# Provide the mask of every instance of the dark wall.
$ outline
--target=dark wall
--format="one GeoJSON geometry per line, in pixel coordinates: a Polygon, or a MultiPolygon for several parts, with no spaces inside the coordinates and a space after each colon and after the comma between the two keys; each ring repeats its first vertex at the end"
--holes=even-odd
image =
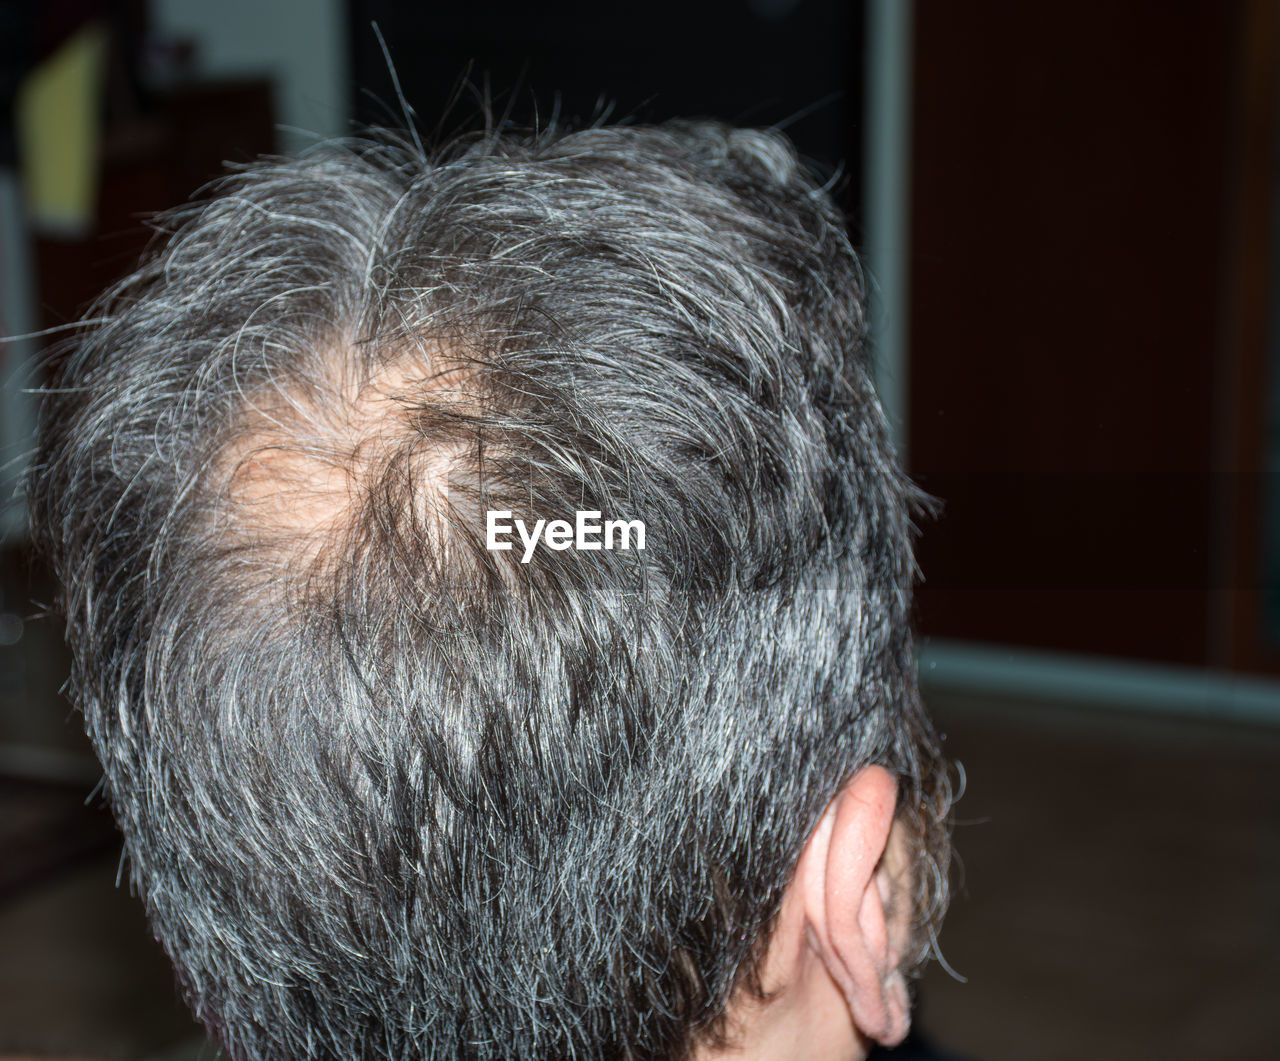
{"type": "Polygon", "coordinates": [[[1007,0],[980,5],[917,4],[911,286],[910,450],[913,473],[945,503],[942,518],[922,536],[921,620],[925,633],[1186,663],[1238,663],[1240,642],[1255,629],[1235,605],[1258,588],[1256,526],[1259,481],[1251,478],[1239,434],[1263,409],[1256,341],[1244,333],[1238,291],[1264,264],[1244,257],[1243,235],[1253,225],[1242,163],[1268,166],[1272,106],[1275,56],[1249,59],[1251,35],[1270,32],[1252,4],[1027,4],[1007,0]],[[1264,76],[1249,80],[1250,64],[1261,61],[1264,76]]]}

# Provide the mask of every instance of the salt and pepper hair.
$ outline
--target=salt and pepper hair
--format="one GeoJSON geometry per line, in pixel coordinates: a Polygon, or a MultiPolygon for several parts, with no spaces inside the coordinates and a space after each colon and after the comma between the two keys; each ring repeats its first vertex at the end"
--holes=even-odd
{"type": "Polygon", "coordinates": [[[732,991],[759,989],[757,966],[804,841],[844,782],[864,764],[882,763],[900,779],[900,814],[914,841],[919,958],[945,901],[948,787],[937,739],[918,699],[909,629],[913,488],[898,469],[866,368],[861,274],[838,212],[780,135],[704,123],[476,135],[427,154],[387,136],[322,146],[295,160],[265,160],[227,177],[213,197],[169,217],[163,246],[105,298],[47,394],[30,494],[35,534],[60,576],[74,668],[71,690],[96,747],[137,887],[195,1013],[232,1058],[681,1058],[698,1039],[717,1040],[732,991]],[[487,509],[552,520],[586,510],[646,523],[645,550],[490,552],[483,541],[487,509]]]}

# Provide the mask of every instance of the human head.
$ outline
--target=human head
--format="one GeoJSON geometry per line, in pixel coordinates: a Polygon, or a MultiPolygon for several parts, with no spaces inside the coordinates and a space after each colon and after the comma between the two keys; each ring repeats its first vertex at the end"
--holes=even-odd
{"type": "Polygon", "coordinates": [[[779,135],[703,123],[473,136],[426,155],[389,137],[320,147],[299,160],[268,160],[231,175],[212,196],[171,218],[161,249],[104,299],[46,396],[30,495],[35,533],[62,580],[74,691],[100,759],[137,888],[195,1012],[233,1057],[673,1057],[730,1039],[733,1000],[769,992],[760,974],[803,853],[833,822],[852,778],[887,778],[908,852],[917,957],[944,893],[946,784],[935,736],[918,700],[909,633],[912,488],[897,467],[866,369],[860,271],[837,212],[779,135]],[[585,510],[646,523],[645,550],[496,552],[485,547],[486,512],[554,520],[585,510]]]}

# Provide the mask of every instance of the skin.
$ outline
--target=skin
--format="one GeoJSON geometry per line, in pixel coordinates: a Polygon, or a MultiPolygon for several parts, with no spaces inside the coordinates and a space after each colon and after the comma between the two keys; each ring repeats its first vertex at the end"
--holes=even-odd
{"type": "Polygon", "coordinates": [[[910,1001],[901,963],[910,936],[910,870],[905,837],[894,819],[898,789],[892,775],[879,766],[861,769],[832,801],[801,855],[766,953],[761,980],[765,1001],[741,992],[729,1005],[729,1046],[719,1049],[704,1045],[692,1054],[699,1061],[724,1058],[739,1061],[854,1061],[865,1057],[873,1041],[892,1046],[906,1037],[910,1020],[910,1001]]]}

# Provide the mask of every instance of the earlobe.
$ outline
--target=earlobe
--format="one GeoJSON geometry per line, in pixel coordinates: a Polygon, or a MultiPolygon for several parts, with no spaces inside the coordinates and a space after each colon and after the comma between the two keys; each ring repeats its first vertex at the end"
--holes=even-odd
{"type": "Polygon", "coordinates": [[[881,766],[862,768],[840,791],[811,837],[802,858],[807,919],[829,975],[841,991],[857,1029],[868,1038],[890,1045],[903,1040],[909,1027],[909,998],[900,966],[903,930],[891,912],[900,905],[893,893],[894,869],[887,864],[897,799],[897,785],[892,775],[881,766]]]}

